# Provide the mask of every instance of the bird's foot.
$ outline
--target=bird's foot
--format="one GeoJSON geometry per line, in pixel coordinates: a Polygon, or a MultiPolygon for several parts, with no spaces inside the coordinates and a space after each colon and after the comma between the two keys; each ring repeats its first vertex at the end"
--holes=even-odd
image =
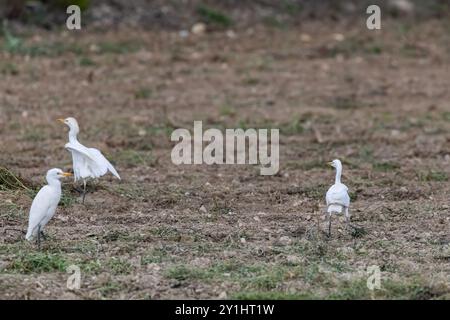
{"type": "Polygon", "coordinates": [[[79,188],[75,186],[73,186],[72,189],[77,192],[81,194],[83,194],[83,189],[81,188],[79,188]]]}

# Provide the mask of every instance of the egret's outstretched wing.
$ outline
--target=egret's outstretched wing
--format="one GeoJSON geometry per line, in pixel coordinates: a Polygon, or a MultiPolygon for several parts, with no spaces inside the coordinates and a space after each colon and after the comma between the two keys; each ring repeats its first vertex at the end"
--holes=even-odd
{"type": "Polygon", "coordinates": [[[81,145],[76,145],[70,142],[65,145],[65,148],[72,152],[75,152],[89,160],[93,162],[95,162],[95,158],[90,154],[89,149],[81,145]]]}
{"type": "Polygon", "coordinates": [[[83,179],[88,177],[97,178],[107,173],[107,167],[96,161],[95,157],[93,157],[88,148],[85,147],[80,144],[67,143],[64,148],[68,149],[72,154],[73,158],[73,166],[76,179],[83,178],[83,179]]]}
{"type": "Polygon", "coordinates": [[[68,143],[64,146],[75,155],[74,162],[78,160],[79,163],[74,163],[74,170],[81,171],[76,174],[82,177],[86,177],[91,176],[95,178],[102,176],[107,173],[108,170],[120,180],[120,176],[110,162],[102,155],[100,151],[94,148],[87,148],[80,144],[76,145],[71,143],[68,143]]]}
{"type": "Polygon", "coordinates": [[[46,219],[48,212],[51,207],[51,202],[52,192],[50,186],[44,186],[38,193],[34,199],[31,206],[29,217],[29,221],[26,239],[30,240],[36,235],[38,226],[42,221],[46,219]]]}
{"type": "Polygon", "coordinates": [[[106,167],[110,172],[120,180],[121,179],[118,173],[113,166],[102,154],[98,149],[93,148],[89,148],[89,151],[92,157],[95,158],[96,163],[100,164],[102,167],[106,167]]]}

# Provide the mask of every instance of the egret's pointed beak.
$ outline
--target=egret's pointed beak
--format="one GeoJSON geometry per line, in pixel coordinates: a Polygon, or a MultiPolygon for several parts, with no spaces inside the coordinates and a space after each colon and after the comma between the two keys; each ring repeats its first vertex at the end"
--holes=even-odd
{"type": "Polygon", "coordinates": [[[329,162],[327,163],[329,166],[333,166],[333,162],[329,162]]]}
{"type": "Polygon", "coordinates": [[[62,123],[65,124],[65,119],[59,118],[61,119],[58,119],[56,120],[62,123]]]}
{"type": "Polygon", "coordinates": [[[64,171],[61,175],[65,177],[69,177],[74,175],[71,173],[65,172],[64,171]]]}

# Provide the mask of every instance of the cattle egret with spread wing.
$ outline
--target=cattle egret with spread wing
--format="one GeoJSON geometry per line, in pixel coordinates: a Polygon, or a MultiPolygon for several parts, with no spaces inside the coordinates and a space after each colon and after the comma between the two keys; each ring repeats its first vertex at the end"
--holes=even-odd
{"type": "Polygon", "coordinates": [[[82,179],[84,187],[83,192],[83,203],[84,203],[86,192],[86,183],[88,178],[97,178],[103,176],[109,171],[120,180],[120,177],[118,173],[110,162],[104,157],[100,151],[94,148],[88,148],[83,145],[76,139],[79,132],[79,127],[75,118],[70,117],[65,119],[59,119],[57,120],[65,124],[69,127],[69,141],[64,147],[72,153],[74,177],[75,181],[82,179]]]}
{"type": "Polygon", "coordinates": [[[341,183],[342,167],[341,161],[336,159],[328,164],[336,169],[335,184],[330,187],[326,194],[326,198],[328,219],[328,236],[331,236],[331,215],[334,213],[338,214],[344,212],[345,218],[348,225],[350,221],[349,212],[350,198],[348,194],[348,190],[347,186],[341,183]]]}
{"type": "Polygon", "coordinates": [[[72,175],[71,173],[66,173],[59,169],[55,169],[48,170],[46,177],[48,185],[41,188],[34,199],[32,203],[29,215],[29,223],[26,238],[29,241],[33,240],[37,235],[38,246],[40,249],[40,240],[41,236],[44,237],[43,230],[45,226],[54,215],[61,197],[61,184],[60,179],[72,175]]]}

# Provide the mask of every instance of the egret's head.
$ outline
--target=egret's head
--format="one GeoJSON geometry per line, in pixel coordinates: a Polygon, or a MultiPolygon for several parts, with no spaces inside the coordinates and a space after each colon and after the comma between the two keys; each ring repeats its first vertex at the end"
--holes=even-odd
{"type": "Polygon", "coordinates": [[[64,172],[60,169],[56,168],[49,170],[46,177],[48,182],[48,180],[60,179],[65,177],[72,176],[72,174],[70,173],[64,172]]]}
{"type": "Polygon", "coordinates": [[[328,163],[331,166],[335,168],[342,167],[341,161],[337,159],[334,160],[328,163]]]}
{"type": "Polygon", "coordinates": [[[76,135],[79,131],[79,128],[78,123],[76,119],[72,117],[69,117],[64,119],[59,119],[57,120],[67,125],[70,129],[70,131],[75,133],[76,135]]]}

